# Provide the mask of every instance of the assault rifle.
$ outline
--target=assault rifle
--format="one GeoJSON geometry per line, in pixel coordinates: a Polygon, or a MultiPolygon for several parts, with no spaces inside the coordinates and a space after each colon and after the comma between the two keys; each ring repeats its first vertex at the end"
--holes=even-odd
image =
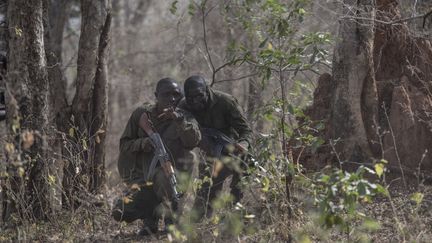
{"type": "Polygon", "coordinates": [[[241,152],[247,152],[247,149],[238,144],[235,140],[229,137],[222,132],[216,129],[212,128],[201,128],[202,139],[200,144],[200,148],[204,150],[208,156],[216,158],[222,157],[220,156],[224,155],[228,155],[225,150],[227,146],[231,145],[235,147],[235,149],[241,152]]]}
{"type": "Polygon", "coordinates": [[[222,132],[216,129],[212,128],[206,128],[202,127],[201,129],[202,139],[200,143],[200,147],[205,153],[207,157],[214,158],[220,158],[224,156],[230,156],[235,155],[239,156],[238,151],[241,155],[242,164],[249,167],[258,167],[258,162],[254,158],[253,154],[248,151],[247,149],[240,145],[233,139],[229,137],[222,132]],[[234,151],[229,151],[228,146],[233,146],[234,151]]]}
{"type": "Polygon", "coordinates": [[[150,181],[154,174],[154,170],[159,162],[161,166],[170,183],[172,191],[171,199],[175,209],[176,208],[180,195],[177,190],[176,186],[177,182],[174,169],[171,162],[170,156],[167,151],[164,144],[162,139],[158,133],[154,131],[152,126],[146,113],[142,113],[144,114],[141,116],[139,124],[142,129],[147,133],[154,148],[154,156],[151,162],[150,167],[148,173],[146,177],[146,181],[150,181]]]}

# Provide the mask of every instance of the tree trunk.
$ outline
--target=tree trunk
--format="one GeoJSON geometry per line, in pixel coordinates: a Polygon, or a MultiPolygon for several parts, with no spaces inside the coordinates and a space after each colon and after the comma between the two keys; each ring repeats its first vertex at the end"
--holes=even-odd
{"type": "Polygon", "coordinates": [[[43,5],[42,0],[30,1],[18,0],[9,2],[8,9],[9,41],[9,47],[6,85],[7,89],[7,102],[8,108],[7,123],[10,128],[9,146],[7,157],[10,175],[10,186],[7,196],[15,204],[18,211],[22,216],[40,218],[46,218],[51,211],[49,186],[47,182],[48,174],[48,156],[46,142],[46,129],[48,125],[47,107],[48,95],[48,79],[46,67],[46,59],[44,47],[43,5]]]}
{"type": "Polygon", "coordinates": [[[369,158],[374,155],[369,143],[376,138],[374,135],[373,126],[374,120],[377,119],[377,95],[376,86],[374,78],[373,54],[374,21],[370,21],[375,17],[375,7],[372,0],[361,0],[359,1],[347,0],[344,3],[344,16],[348,17],[342,20],[339,32],[339,40],[336,44],[333,63],[334,98],[332,102],[332,111],[330,120],[331,126],[331,134],[332,138],[341,140],[337,143],[336,149],[343,160],[355,161],[359,162],[369,158]],[[355,16],[350,15],[354,8],[355,16]]]}
{"type": "Polygon", "coordinates": [[[93,105],[93,121],[91,125],[91,133],[95,138],[92,146],[93,150],[91,161],[92,161],[92,165],[90,173],[91,176],[90,187],[91,192],[98,192],[103,184],[105,177],[105,142],[107,125],[108,109],[108,67],[107,67],[109,51],[109,41],[111,21],[111,14],[108,12],[101,34],[98,52],[98,62],[94,86],[93,105]]]}
{"type": "MultiPolygon", "coordinates": [[[[327,74],[321,76],[314,94],[314,104],[304,112],[314,120],[324,120],[327,128],[320,135],[326,139],[341,139],[336,147],[342,161],[364,162],[372,157],[389,160],[387,167],[390,171],[401,173],[404,182],[404,170],[420,179],[422,174],[428,175],[432,169],[432,114],[432,96],[430,91],[432,86],[432,46],[429,39],[413,36],[414,28],[409,28],[407,23],[401,21],[399,0],[377,0],[376,2],[377,15],[373,17],[373,11],[367,11],[366,1],[360,1],[356,4],[344,5],[357,12],[353,17],[345,13],[342,21],[333,64],[333,77],[327,74]],[[327,110],[332,114],[327,117],[327,110]]],[[[334,160],[330,154],[331,146],[324,146],[315,154],[308,152],[302,153],[302,161],[307,163],[319,161],[322,167],[330,160],[334,160]]]]}
{"type": "Polygon", "coordinates": [[[253,77],[249,79],[248,87],[247,108],[247,116],[248,120],[251,124],[252,125],[254,130],[261,132],[263,131],[263,124],[264,126],[263,119],[258,115],[257,114],[257,109],[263,105],[262,97],[263,89],[260,84],[256,77],[253,77]]]}
{"type": "Polygon", "coordinates": [[[51,107],[50,118],[57,126],[60,131],[64,131],[68,122],[68,115],[67,108],[68,106],[66,98],[66,78],[63,73],[62,68],[62,58],[63,36],[65,25],[69,15],[70,5],[70,1],[66,0],[44,0],[46,7],[47,13],[45,13],[46,23],[46,32],[45,36],[47,61],[49,66],[48,72],[50,84],[50,101],[51,107]]]}
{"type": "Polygon", "coordinates": [[[111,18],[109,13],[111,8],[111,2],[107,0],[81,0],[81,11],[82,15],[77,67],[76,93],[72,105],[72,120],[75,124],[78,130],[75,132],[74,137],[78,146],[74,151],[81,156],[75,160],[70,160],[64,171],[63,187],[65,191],[63,199],[64,203],[69,202],[70,207],[76,206],[78,202],[72,198],[79,196],[79,192],[86,193],[83,189],[97,192],[103,180],[104,160],[104,152],[105,137],[104,133],[100,133],[101,129],[106,129],[107,101],[107,61],[108,55],[107,50],[109,33],[111,18]]]}
{"type": "Polygon", "coordinates": [[[62,134],[67,133],[67,128],[69,123],[70,113],[67,101],[66,89],[67,81],[62,69],[62,58],[63,36],[65,25],[69,15],[70,5],[70,1],[64,0],[57,1],[53,0],[44,0],[45,10],[44,16],[45,32],[45,48],[48,66],[49,88],[49,119],[50,123],[49,130],[49,139],[50,155],[52,163],[50,166],[50,173],[55,179],[56,187],[52,189],[54,190],[51,201],[57,203],[53,206],[57,209],[60,209],[61,203],[61,182],[63,174],[63,168],[65,163],[63,157],[63,138],[62,134]]]}
{"type": "MultiPolygon", "coordinates": [[[[6,64],[7,42],[7,22],[5,21],[0,24],[0,181],[5,179],[3,175],[6,173],[6,160],[4,152],[5,143],[5,139],[7,135],[6,127],[4,122],[6,109],[4,96],[5,94],[5,81],[4,77],[6,73],[6,64]]],[[[3,183],[0,186],[1,191],[0,194],[0,223],[3,218],[2,216],[5,211],[5,205],[7,208],[7,203],[5,199],[5,189],[3,183]]],[[[2,0],[0,3],[0,15],[6,19],[7,13],[7,0],[2,0]]]]}

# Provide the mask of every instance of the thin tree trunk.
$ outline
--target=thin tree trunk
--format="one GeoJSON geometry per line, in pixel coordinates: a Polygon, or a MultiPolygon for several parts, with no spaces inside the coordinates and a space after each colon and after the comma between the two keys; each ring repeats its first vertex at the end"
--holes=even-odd
{"type": "Polygon", "coordinates": [[[56,181],[54,182],[57,186],[53,189],[52,202],[56,202],[55,208],[60,210],[61,198],[61,182],[63,175],[63,168],[65,163],[63,157],[63,138],[61,133],[66,133],[69,122],[70,114],[70,110],[67,101],[66,89],[67,81],[62,69],[62,58],[63,36],[65,25],[69,15],[70,5],[70,1],[64,0],[54,1],[56,0],[44,0],[45,10],[44,16],[45,18],[45,48],[48,66],[49,87],[49,119],[50,123],[49,130],[49,137],[50,157],[52,162],[49,167],[51,176],[55,177],[56,181]]]}
{"type": "Polygon", "coordinates": [[[68,112],[65,112],[68,106],[66,96],[66,78],[63,73],[62,68],[62,57],[63,37],[65,25],[69,15],[70,5],[70,1],[66,0],[44,0],[47,11],[45,14],[46,22],[46,35],[45,33],[47,62],[49,67],[48,72],[50,83],[50,89],[51,119],[57,126],[60,131],[64,131],[65,128],[68,121],[68,112]]]}
{"type": "Polygon", "coordinates": [[[29,1],[18,0],[9,2],[8,10],[9,32],[9,44],[7,82],[8,108],[7,121],[8,126],[12,128],[10,132],[11,144],[15,143],[15,148],[8,151],[9,171],[16,173],[11,176],[12,185],[11,190],[8,194],[11,200],[15,203],[20,214],[40,218],[46,218],[51,211],[49,185],[47,181],[48,174],[46,136],[45,129],[48,125],[47,107],[48,95],[48,78],[46,68],[46,59],[44,47],[43,5],[42,0],[29,1]],[[28,205],[31,205],[31,214],[28,210],[28,205]],[[20,153],[22,156],[13,156],[20,153]],[[24,180],[25,176],[29,178],[24,180]]]}
{"type": "Polygon", "coordinates": [[[84,136],[88,136],[88,126],[91,122],[91,98],[93,94],[93,90],[98,62],[98,45],[99,47],[101,33],[105,22],[107,12],[107,1],[97,0],[99,1],[85,0],[81,0],[81,12],[82,16],[81,27],[81,34],[79,43],[79,47],[77,65],[77,70],[76,93],[72,105],[74,119],[84,136]]]}
{"type": "MultiPolygon", "coordinates": [[[[6,170],[6,158],[4,153],[5,139],[7,137],[7,133],[5,125],[5,122],[2,122],[4,118],[5,108],[4,96],[5,86],[5,81],[4,77],[6,73],[6,69],[7,37],[7,22],[5,21],[0,24],[0,110],[1,114],[0,123],[0,174],[5,174],[6,170]]],[[[0,185],[0,189],[2,189],[0,193],[0,220],[2,220],[7,206],[5,191],[4,184],[0,185]]],[[[7,17],[7,0],[2,0],[0,3],[0,15],[7,17]]],[[[0,176],[0,180],[5,179],[0,176]]]]}
{"type": "Polygon", "coordinates": [[[103,180],[105,136],[103,133],[96,133],[101,129],[106,128],[107,98],[107,45],[111,18],[109,14],[111,7],[111,1],[107,0],[81,0],[81,12],[82,16],[81,25],[81,34],[80,38],[77,65],[77,70],[76,93],[72,103],[72,117],[78,130],[75,133],[74,137],[78,146],[76,152],[81,156],[71,163],[70,161],[64,171],[63,187],[65,191],[63,201],[73,207],[77,205],[76,195],[83,192],[82,189],[94,191],[99,189],[103,180]]]}
{"type": "Polygon", "coordinates": [[[100,191],[102,185],[103,185],[105,177],[105,143],[107,123],[108,111],[108,69],[107,65],[108,61],[109,49],[111,18],[111,14],[108,12],[101,35],[98,53],[98,62],[94,88],[93,103],[93,120],[91,134],[95,136],[93,151],[92,165],[90,173],[91,177],[90,186],[90,190],[94,192],[100,191]]]}
{"type": "Polygon", "coordinates": [[[247,112],[247,116],[248,120],[256,131],[262,131],[263,127],[263,124],[262,119],[259,119],[259,115],[256,114],[258,108],[262,106],[263,102],[262,99],[262,95],[263,89],[259,86],[261,86],[256,78],[257,77],[253,77],[249,79],[248,87],[247,108],[248,106],[247,112]]]}

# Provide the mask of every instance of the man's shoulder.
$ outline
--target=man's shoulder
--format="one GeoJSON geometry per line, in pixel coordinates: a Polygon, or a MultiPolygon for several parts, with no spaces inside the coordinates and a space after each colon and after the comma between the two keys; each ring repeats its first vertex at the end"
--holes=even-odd
{"type": "Polygon", "coordinates": [[[152,103],[146,102],[143,103],[135,109],[137,110],[146,111],[146,112],[150,112],[154,109],[156,105],[152,103]]]}
{"type": "Polygon", "coordinates": [[[215,95],[218,99],[229,100],[231,101],[234,100],[236,99],[231,95],[222,91],[217,90],[213,90],[213,91],[215,95]]]}
{"type": "Polygon", "coordinates": [[[236,98],[233,96],[227,93],[221,91],[215,90],[213,90],[216,100],[216,104],[217,104],[224,107],[229,106],[235,106],[235,105],[237,102],[236,98]]]}
{"type": "Polygon", "coordinates": [[[146,103],[148,102],[144,103],[137,107],[135,109],[132,113],[132,116],[140,116],[145,112],[151,112],[153,108],[154,110],[155,105],[150,103],[146,103]]]}
{"type": "Polygon", "coordinates": [[[188,108],[185,98],[182,98],[180,102],[178,103],[177,108],[178,109],[184,110],[188,110],[188,108]]]}

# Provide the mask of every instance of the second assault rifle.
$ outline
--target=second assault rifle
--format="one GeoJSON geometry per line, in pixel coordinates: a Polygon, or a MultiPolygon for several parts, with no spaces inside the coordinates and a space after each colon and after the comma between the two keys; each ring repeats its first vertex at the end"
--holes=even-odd
{"type": "Polygon", "coordinates": [[[201,129],[202,139],[200,145],[201,150],[205,152],[206,156],[212,158],[220,158],[224,156],[239,156],[243,167],[241,168],[245,169],[248,167],[257,167],[258,165],[257,161],[254,158],[253,154],[249,152],[247,148],[245,148],[239,144],[233,139],[229,137],[222,132],[216,129],[212,128],[206,128],[202,127],[201,129]],[[227,148],[231,146],[231,149],[227,148]]]}
{"type": "Polygon", "coordinates": [[[146,177],[146,182],[150,181],[154,175],[154,170],[159,162],[161,166],[170,183],[172,191],[171,200],[175,208],[177,205],[180,195],[177,190],[176,186],[177,182],[174,169],[172,165],[170,157],[160,136],[157,132],[155,132],[150,122],[147,114],[144,112],[140,119],[139,126],[147,133],[154,148],[154,156],[151,162],[148,173],[146,177]]]}
{"type": "Polygon", "coordinates": [[[247,152],[247,148],[244,148],[240,145],[233,139],[229,137],[222,132],[216,129],[212,128],[205,128],[201,128],[202,138],[200,145],[201,149],[205,151],[208,156],[216,158],[219,158],[223,155],[229,155],[226,151],[226,147],[230,145],[234,146],[235,150],[242,152],[242,153],[247,152]]]}

